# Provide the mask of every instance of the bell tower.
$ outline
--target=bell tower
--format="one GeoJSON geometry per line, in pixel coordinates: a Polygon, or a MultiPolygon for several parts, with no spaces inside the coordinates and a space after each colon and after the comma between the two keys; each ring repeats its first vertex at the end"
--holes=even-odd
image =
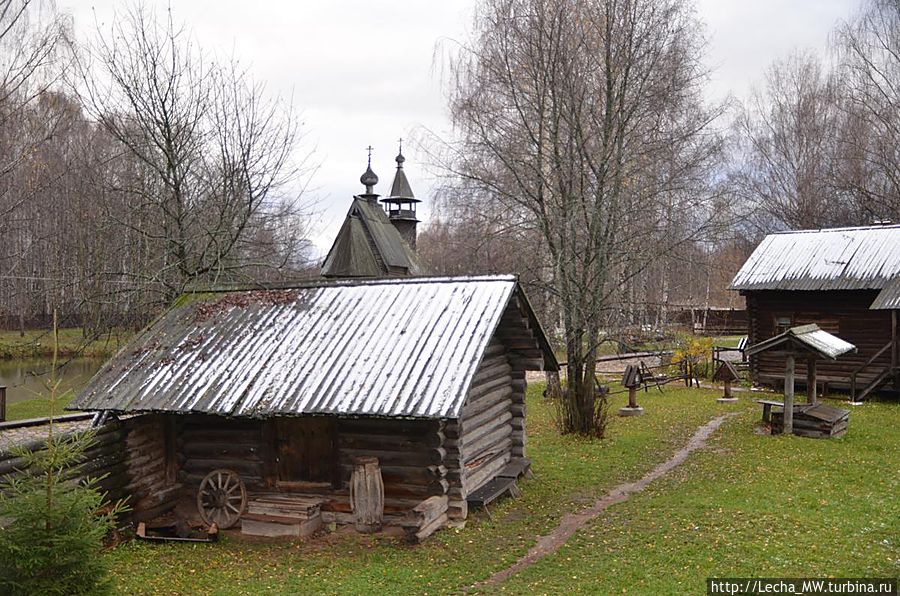
{"type": "Polygon", "coordinates": [[[416,208],[420,200],[416,199],[404,172],[403,165],[406,159],[402,154],[402,140],[401,138],[399,151],[396,159],[397,167],[390,194],[380,201],[384,203],[390,221],[413,250],[415,250],[417,233],[416,227],[419,222],[416,216],[416,208]]]}

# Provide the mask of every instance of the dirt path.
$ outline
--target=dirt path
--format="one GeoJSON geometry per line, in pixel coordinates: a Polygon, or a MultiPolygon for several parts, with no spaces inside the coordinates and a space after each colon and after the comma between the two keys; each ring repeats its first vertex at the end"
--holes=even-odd
{"type": "Polygon", "coordinates": [[[495,573],[486,580],[475,585],[475,588],[498,584],[542,558],[555,552],[578,530],[609,507],[625,501],[634,493],[642,491],[653,481],[667,474],[686,460],[690,453],[705,446],[707,440],[726,420],[738,413],[730,413],[716,417],[698,429],[686,444],[668,460],[660,464],[636,482],[621,484],[615,487],[605,496],[597,501],[589,508],[582,511],[564,516],[557,527],[549,534],[542,536],[526,555],[509,567],[495,573]]]}

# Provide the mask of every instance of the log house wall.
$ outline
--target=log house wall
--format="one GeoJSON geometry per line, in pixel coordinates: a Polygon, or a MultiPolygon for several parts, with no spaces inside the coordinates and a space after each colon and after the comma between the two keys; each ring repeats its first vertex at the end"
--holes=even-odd
{"type": "MultiPolygon", "coordinates": [[[[105,476],[97,483],[97,487],[106,494],[106,501],[111,503],[124,498],[131,509],[127,515],[138,521],[150,519],[173,507],[176,503],[178,487],[174,481],[174,469],[167,467],[165,452],[165,417],[158,415],[141,415],[126,418],[122,421],[112,420],[97,429],[94,442],[84,453],[84,461],[73,469],[66,477],[80,479],[105,476]]],[[[7,453],[0,453],[0,474],[12,473],[21,466],[21,460],[7,453]]],[[[43,448],[43,439],[25,447],[31,449],[43,448]]]]}
{"type": "Polygon", "coordinates": [[[543,368],[543,354],[524,309],[514,297],[505,311],[495,334],[485,351],[481,364],[473,379],[459,419],[447,421],[445,428],[445,444],[449,486],[448,516],[452,519],[465,519],[468,513],[466,498],[473,492],[491,480],[512,461],[526,456],[526,381],[525,376],[526,370],[543,368]]]}
{"type": "Polygon", "coordinates": [[[177,431],[176,454],[178,469],[177,477],[183,487],[182,496],[186,499],[193,498],[204,476],[216,468],[229,468],[238,472],[250,491],[269,491],[282,490],[324,495],[332,499],[327,509],[349,511],[349,483],[355,457],[370,456],[379,458],[384,482],[386,511],[403,511],[411,509],[430,496],[446,494],[448,486],[443,458],[443,422],[434,420],[415,421],[411,420],[334,418],[334,428],[336,447],[333,464],[339,471],[332,485],[320,483],[294,484],[289,488],[278,487],[275,460],[277,451],[272,420],[232,419],[216,416],[196,414],[175,417],[177,431]]]}
{"type": "Polygon", "coordinates": [[[449,487],[445,462],[446,451],[444,447],[444,422],[435,420],[361,419],[340,418],[337,422],[337,456],[340,469],[340,485],[333,493],[332,509],[349,512],[349,484],[354,458],[364,456],[376,457],[379,461],[384,484],[386,513],[410,510],[427,498],[446,494],[449,487]]]}
{"type": "MultiPolygon", "coordinates": [[[[750,346],[775,335],[775,318],[781,316],[791,316],[791,326],[813,323],[855,345],[858,353],[847,354],[834,361],[821,359],[817,361],[817,375],[820,380],[828,382],[833,387],[847,388],[851,373],[892,339],[891,313],[887,310],[870,310],[869,307],[878,293],[877,289],[850,291],[745,291],[750,320],[748,342],[750,346]]],[[[784,378],[784,358],[772,353],[763,353],[750,358],[751,379],[760,384],[780,385],[784,378]]],[[[892,355],[889,350],[860,376],[860,382],[864,383],[871,379],[875,371],[890,365],[892,355]]],[[[798,383],[802,385],[806,377],[806,361],[797,359],[795,375],[798,383]]]]}
{"type": "Polygon", "coordinates": [[[174,415],[176,430],[176,456],[178,467],[178,478],[189,497],[195,495],[203,478],[211,471],[218,468],[229,468],[237,472],[249,490],[265,490],[269,487],[264,459],[265,444],[263,436],[263,424],[262,420],[230,418],[211,415],[194,414],[190,415],[174,415]]]}
{"type": "Polygon", "coordinates": [[[174,473],[175,462],[167,459],[167,434],[171,438],[171,428],[167,428],[167,415],[149,414],[126,419],[124,423],[127,430],[124,453],[127,467],[128,482],[124,489],[130,497],[128,503],[131,508],[131,517],[137,521],[149,520],[174,507],[177,501],[179,488],[174,473]]]}
{"type": "MultiPolygon", "coordinates": [[[[67,478],[77,479],[94,478],[107,475],[96,484],[100,490],[107,493],[107,501],[115,501],[127,496],[126,487],[129,480],[126,462],[126,454],[122,447],[128,432],[126,425],[118,421],[112,421],[96,430],[95,440],[85,452],[83,462],[64,474],[67,478]]],[[[23,470],[24,461],[11,451],[0,451],[0,476],[17,473],[23,470]]],[[[44,449],[46,442],[46,436],[18,446],[31,451],[44,449]]]]}
{"type": "MultiPolygon", "coordinates": [[[[449,484],[449,513],[452,518],[465,518],[467,514],[466,497],[491,479],[511,461],[514,443],[513,412],[513,372],[504,345],[495,339],[486,350],[481,364],[473,379],[459,419],[448,421],[445,432],[447,436],[445,444],[449,484]]],[[[522,437],[517,437],[517,443],[523,444],[522,437]]]]}

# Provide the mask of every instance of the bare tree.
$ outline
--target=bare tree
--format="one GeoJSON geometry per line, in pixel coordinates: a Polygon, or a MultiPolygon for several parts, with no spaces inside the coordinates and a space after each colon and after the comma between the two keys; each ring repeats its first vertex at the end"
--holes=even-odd
{"type": "Polygon", "coordinates": [[[604,423],[603,402],[595,393],[595,365],[599,346],[624,297],[621,287],[640,276],[659,255],[702,234],[712,219],[711,169],[720,150],[720,140],[708,126],[719,113],[703,108],[700,89],[706,76],[699,62],[702,39],[687,3],[677,0],[485,0],[478,15],[475,38],[454,64],[451,109],[461,136],[452,159],[452,171],[509,210],[511,221],[523,220],[539,231],[550,275],[547,284],[561,308],[567,354],[568,380],[560,418],[562,431],[602,436],[604,423]],[[690,226],[665,230],[667,214],[678,213],[690,226]]]}
{"type": "Polygon", "coordinates": [[[117,19],[110,32],[98,32],[97,42],[87,50],[92,63],[82,62],[78,89],[89,111],[135,164],[130,178],[116,180],[132,207],[126,212],[109,214],[122,226],[141,236],[159,258],[143,271],[110,271],[161,287],[163,301],[173,298],[194,282],[232,279],[258,267],[282,267],[300,256],[303,227],[298,226],[291,238],[282,227],[278,236],[273,233],[277,222],[290,218],[297,222],[300,211],[299,192],[289,195],[303,173],[303,159],[297,160],[299,124],[288,103],[267,99],[263,85],[253,82],[237,62],[217,62],[199,50],[187,32],[175,25],[170,13],[163,19],[139,5],[117,19]]]}
{"type": "Polygon", "coordinates": [[[854,19],[838,27],[835,37],[839,60],[839,75],[846,89],[845,111],[847,120],[843,129],[841,150],[844,156],[837,181],[840,187],[852,194],[870,219],[892,219],[900,222],[900,3],[896,0],[869,0],[854,19]]]}
{"type": "Polygon", "coordinates": [[[26,208],[40,187],[46,186],[44,178],[36,175],[33,156],[53,134],[58,122],[50,117],[38,123],[30,116],[40,97],[59,79],[69,56],[65,22],[52,3],[35,0],[0,0],[0,234],[5,240],[4,250],[0,252],[0,274],[6,281],[4,304],[8,309],[17,311],[20,329],[24,333],[25,314],[34,298],[30,280],[24,279],[30,273],[22,268],[23,253],[35,246],[35,237],[23,235],[22,223],[27,219],[26,208]]]}
{"type": "Polygon", "coordinates": [[[739,170],[734,179],[740,196],[760,211],[756,220],[761,228],[768,231],[772,228],[814,228],[857,223],[859,217],[852,202],[843,197],[834,184],[835,169],[840,158],[838,139],[843,118],[839,106],[841,91],[839,81],[823,67],[819,59],[810,53],[796,53],[784,60],[775,62],[767,72],[764,89],[755,91],[750,101],[743,107],[737,121],[742,151],[739,157],[739,170]]]}

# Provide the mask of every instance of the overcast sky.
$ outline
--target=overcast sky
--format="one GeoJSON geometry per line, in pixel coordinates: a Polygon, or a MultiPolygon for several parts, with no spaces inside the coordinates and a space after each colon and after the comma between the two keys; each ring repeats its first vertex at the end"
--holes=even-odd
{"type": "MultiPolygon", "coordinates": [[[[361,0],[159,0],[160,10],[171,4],[176,20],[186,24],[206,51],[235,56],[250,66],[256,78],[267,83],[270,92],[292,97],[305,122],[306,147],[315,149],[314,160],[319,166],[312,179],[312,191],[319,210],[312,237],[320,253],[327,251],[347,210],[351,196],[363,190],[358,180],[365,167],[367,145],[374,146],[373,168],[381,179],[376,192],[387,193],[393,176],[398,137],[411,138],[424,127],[443,135],[450,131],[435,58],[439,45],[465,39],[476,0],[411,1],[361,0]]],[[[858,0],[697,0],[698,15],[706,23],[709,49],[706,59],[713,73],[709,94],[711,99],[722,99],[730,93],[741,99],[759,82],[768,64],[798,48],[824,52],[830,30],[838,20],[848,18],[858,5],[858,0]]],[[[93,34],[96,25],[107,27],[120,0],[58,0],[60,8],[73,15],[76,35],[82,39],[93,34]]],[[[406,171],[414,191],[423,201],[420,219],[428,219],[428,195],[434,181],[425,170],[415,144],[405,144],[406,171]]]]}

